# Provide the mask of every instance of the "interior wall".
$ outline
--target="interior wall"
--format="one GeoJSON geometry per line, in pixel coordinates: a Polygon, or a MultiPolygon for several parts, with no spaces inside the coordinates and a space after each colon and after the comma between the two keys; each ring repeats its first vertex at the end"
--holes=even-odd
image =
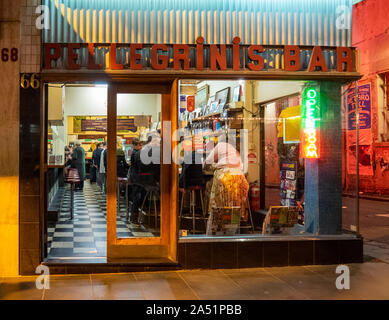
{"type": "MultiPolygon", "coordinates": [[[[64,149],[67,143],[67,121],[62,120],[62,125],[57,121],[51,123],[50,120],[57,120],[63,117],[64,105],[65,88],[60,85],[50,85],[48,88],[48,119],[52,129],[53,151],[52,155],[63,155],[64,149]]],[[[64,157],[62,162],[64,164],[64,157]]]]}
{"type": "MultiPolygon", "coordinates": [[[[65,98],[65,118],[69,116],[107,116],[107,87],[66,87],[65,98]]],[[[159,94],[118,94],[117,101],[117,113],[119,116],[130,115],[152,115],[152,122],[158,121],[158,113],[161,109],[161,98],[159,94]]]]}
{"type": "Polygon", "coordinates": [[[254,98],[256,103],[260,103],[265,101],[274,100],[281,97],[288,95],[294,94],[300,92],[301,88],[304,83],[303,81],[256,81],[256,87],[255,94],[254,98]]]}
{"type": "Polygon", "coordinates": [[[230,87],[230,92],[229,101],[231,100],[232,96],[232,89],[240,84],[244,85],[244,81],[232,80],[228,81],[214,80],[206,80],[197,84],[197,88],[199,89],[206,85],[209,85],[209,97],[213,96],[219,91],[224,89],[228,87],[230,87]]]}

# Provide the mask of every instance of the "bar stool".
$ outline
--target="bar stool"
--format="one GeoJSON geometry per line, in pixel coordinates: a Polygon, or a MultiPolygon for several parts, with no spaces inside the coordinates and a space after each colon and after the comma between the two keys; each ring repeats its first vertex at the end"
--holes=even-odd
{"type": "Polygon", "coordinates": [[[70,220],[72,220],[74,215],[74,193],[75,185],[80,183],[80,178],[77,169],[72,168],[70,169],[69,170],[67,176],[65,176],[64,182],[70,184],[71,193],[70,206],[70,220]]]}
{"type": "Polygon", "coordinates": [[[205,212],[203,196],[204,187],[202,186],[187,186],[189,187],[179,189],[182,194],[181,199],[179,215],[179,227],[181,224],[181,220],[182,218],[187,219],[192,219],[192,233],[195,234],[196,232],[196,226],[195,224],[196,220],[203,220],[206,225],[205,218],[206,212],[205,212]],[[190,196],[190,200],[189,209],[190,215],[188,216],[183,216],[182,213],[184,205],[185,195],[189,192],[190,196]],[[202,216],[196,216],[196,192],[198,192],[200,197],[201,205],[201,210],[202,216]]]}
{"type": "Polygon", "coordinates": [[[129,216],[128,189],[129,182],[127,178],[125,177],[117,177],[117,204],[119,215],[120,213],[120,188],[124,186],[125,188],[125,193],[126,211],[126,220],[128,220],[129,216]]]}
{"type": "Polygon", "coordinates": [[[158,226],[158,213],[156,201],[159,199],[160,195],[160,191],[159,186],[143,185],[142,187],[146,190],[146,194],[143,201],[140,209],[141,213],[144,213],[143,209],[146,201],[149,200],[149,209],[145,214],[145,215],[148,219],[148,224],[150,224],[151,208],[151,202],[153,202],[154,216],[155,221],[154,222],[155,229],[157,230],[158,226]]]}

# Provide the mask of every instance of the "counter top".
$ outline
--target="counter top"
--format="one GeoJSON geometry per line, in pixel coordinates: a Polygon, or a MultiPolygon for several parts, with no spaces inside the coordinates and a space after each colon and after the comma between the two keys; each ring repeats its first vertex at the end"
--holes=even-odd
{"type": "Polygon", "coordinates": [[[66,166],[63,164],[62,165],[58,164],[48,164],[47,167],[48,169],[63,168],[66,166]]]}

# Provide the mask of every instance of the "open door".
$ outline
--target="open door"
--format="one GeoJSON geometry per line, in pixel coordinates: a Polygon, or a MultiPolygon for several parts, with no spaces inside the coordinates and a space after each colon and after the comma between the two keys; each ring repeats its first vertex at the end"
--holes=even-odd
{"type": "Polygon", "coordinates": [[[177,194],[176,175],[177,170],[171,160],[171,150],[175,147],[172,138],[172,133],[177,129],[178,89],[176,80],[171,82],[124,83],[112,82],[108,85],[107,166],[107,262],[129,262],[133,261],[146,263],[161,262],[176,262],[177,230],[176,198],[177,194]]]}

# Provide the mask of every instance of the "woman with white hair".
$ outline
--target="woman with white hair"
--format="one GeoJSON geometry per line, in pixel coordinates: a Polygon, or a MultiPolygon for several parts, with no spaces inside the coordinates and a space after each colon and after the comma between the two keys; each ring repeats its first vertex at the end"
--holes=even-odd
{"type": "Polygon", "coordinates": [[[243,220],[247,220],[246,207],[246,201],[248,196],[249,186],[242,170],[242,164],[240,155],[234,146],[227,142],[225,137],[223,135],[219,137],[219,141],[215,147],[210,149],[210,153],[203,163],[206,171],[213,170],[213,179],[207,183],[206,193],[208,205],[207,209],[210,214],[212,208],[231,207],[240,207],[241,217],[243,220]]]}

